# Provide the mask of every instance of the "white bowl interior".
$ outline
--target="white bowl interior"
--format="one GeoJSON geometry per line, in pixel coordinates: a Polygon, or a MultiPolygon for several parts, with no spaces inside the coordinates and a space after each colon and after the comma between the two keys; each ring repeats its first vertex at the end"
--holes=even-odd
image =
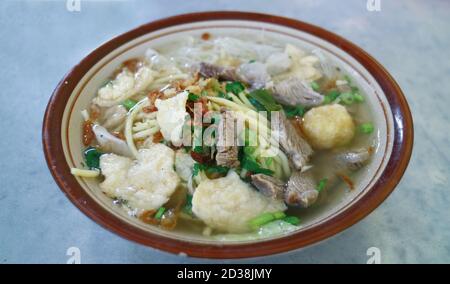
{"type": "MultiPolygon", "coordinates": [[[[327,220],[355,202],[369,191],[371,187],[381,174],[391,153],[393,143],[393,120],[389,105],[380,86],[366,69],[348,54],[334,45],[317,37],[294,29],[272,24],[248,21],[225,20],[219,21],[199,22],[175,26],[150,33],[135,39],[119,47],[102,59],[88,71],[76,87],[69,100],[64,113],[62,124],[62,137],[65,157],[70,167],[80,167],[83,160],[82,151],[84,147],[81,140],[81,131],[82,121],[81,110],[86,109],[98,89],[113,71],[125,60],[144,55],[146,48],[161,49],[182,37],[189,36],[199,37],[202,33],[207,32],[213,36],[256,37],[266,40],[274,40],[281,43],[290,43],[308,50],[319,49],[328,57],[332,59],[343,71],[349,74],[366,95],[366,101],[372,110],[372,116],[377,126],[377,142],[374,157],[369,165],[357,176],[356,189],[350,192],[342,186],[334,190],[336,194],[325,204],[308,210],[302,218],[303,224],[299,230],[316,225],[327,220]]],[[[143,223],[137,219],[129,216],[115,205],[101,191],[96,180],[77,178],[84,190],[95,200],[118,218],[138,227],[151,232],[173,238],[205,243],[212,242],[209,238],[181,231],[169,232],[143,223]]]]}

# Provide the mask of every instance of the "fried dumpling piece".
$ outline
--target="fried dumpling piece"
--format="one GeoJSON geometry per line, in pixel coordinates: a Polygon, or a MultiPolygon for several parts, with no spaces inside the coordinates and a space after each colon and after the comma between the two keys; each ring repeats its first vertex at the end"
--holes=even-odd
{"type": "Polygon", "coordinates": [[[175,157],[175,169],[180,178],[186,182],[187,182],[192,175],[195,162],[192,158],[190,154],[185,152],[184,149],[179,149],[181,150],[177,150],[175,157]]]}
{"type": "Polygon", "coordinates": [[[343,146],[347,144],[353,139],[355,132],[355,126],[352,118],[344,106],[337,104],[327,105],[314,108],[308,111],[303,118],[302,129],[314,149],[329,149],[340,146],[343,146]]]}
{"type": "Polygon", "coordinates": [[[140,212],[147,210],[153,210],[157,209],[167,202],[178,185],[180,180],[174,169],[174,164],[175,154],[172,149],[162,144],[154,144],[148,149],[143,149],[139,151],[136,161],[129,158],[120,156],[113,154],[105,154],[100,157],[100,167],[105,179],[100,185],[101,190],[112,198],[117,198],[128,201],[128,205],[140,212]]]}
{"type": "Polygon", "coordinates": [[[101,107],[110,107],[119,104],[125,100],[135,95],[140,92],[144,91],[154,80],[154,74],[152,70],[147,66],[143,65],[134,73],[129,70],[125,68],[111,81],[104,86],[99,89],[97,95],[93,100],[94,103],[101,107]]]}
{"type": "Polygon", "coordinates": [[[210,227],[221,232],[238,233],[246,232],[250,231],[249,221],[263,213],[282,211],[286,210],[286,206],[282,201],[276,200],[266,197],[254,189],[248,184],[242,181],[235,171],[230,170],[226,177],[210,180],[204,180],[198,186],[194,194],[192,202],[194,214],[203,221],[210,227]]]}

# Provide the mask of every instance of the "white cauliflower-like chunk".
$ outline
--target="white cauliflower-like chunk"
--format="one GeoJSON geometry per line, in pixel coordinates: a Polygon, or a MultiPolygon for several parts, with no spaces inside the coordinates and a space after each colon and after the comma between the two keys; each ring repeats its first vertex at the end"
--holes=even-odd
{"type": "Polygon", "coordinates": [[[146,50],[145,56],[146,60],[151,68],[153,70],[157,72],[158,73],[158,77],[172,75],[181,73],[180,69],[177,67],[174,61],[161,54],[157,51],[153,49],[150,48],[146,50]]]}
{"type": "Polygon", "coordinates": [[[140,212],[147,210],[157,209],[167,202],[178,185],[180,180],[173,168],[175,154],[173,150],[162,144],[154,144],[148,149],[143,149],[138,152],[137,159],[135,160],[113,154],[105,154],[100,157],[100,167],[105,179],[100,185],[101,190],[111,197],[127,200],[130,207],[135,208],[140,212]]]}
{"type": "Polygon", "coordinates": [[[314,108],[306,113],[303,119],[302,128],[309,141],[315,149],[330,149],[335,147],[342,146],[350,142],[354,136],[355,130],[355,126],[352,118],[344,106],[337,104],[327,105],[314,108]]]}
{"type": "Polygon", "coordinates": [[[292,61],[286,53],[274,53],[267,58],[266,64],[267,72],[271,75],[277,75],[281,73],[286,72],[291,67],[292,63],[292,61]]]}
{"type": "Polygon", "coordinates": [[[289,74],[291,76],[297,77],[305,81],[311,82],[318,79],[322,77],[321,72],[314,65],[319,62],[319,58],[313,55],[308,55],[302,50],[290,44],[286,44],[285,52],[289,57],[292,61],[292,63],[289,74]]]}
{"type": "Polygon", "coordinates": [[[175,170],[182,180],[186,181],[190,180],[189,179],[192,175],[193,171],[193,167],[195,162],[192,158],[191,155],[187,153],[183,150],[178,150],[175,155],[175,170]]]}
{"type": "Polygon", "coordinates": [[[197,187],[193,196],[192,205],[192,209],[195,215],[205,222],[210,227],[223,232],[235,233],[250,232],[249,221],[263,213],[282,211],[286,210],[285,204],[281,201],[270,199],[255,190],[248,184],[242,181],[234,171],[230,170],[226,177],[210,180],[204,180],[197,187]]]}
{"type": "Polygon", "coordinates": [[[110,107],[114,105],[118,104],[130,97],[146,89],[154,79],[153,75],[153,71],[148,67],[144,65],[138,69],[135,74],[131,72],[125,67],[116,77],[116,78],[98,90],[97,97],[94,98],[93,102],[98,105],[102,107],[110,107]]]}
{"type": "Polygon", "coordinates": [[[164,100],[158,99],[155,101],[155,105],[158,109],[156,118],[162,134],[165,139],[175,144],[179,143],[182,137],[182,133],[183,127],[187,113],[186,110],[186,104],[188,96],[188,92],[184,91],[175,96],[164,100]]]}

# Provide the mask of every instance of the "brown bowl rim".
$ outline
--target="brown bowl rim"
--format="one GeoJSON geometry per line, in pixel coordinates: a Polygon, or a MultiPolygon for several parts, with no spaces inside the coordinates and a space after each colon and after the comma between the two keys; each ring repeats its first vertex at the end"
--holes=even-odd
{"type": "Polygon", "coordinates": [[[333,236],[351,226],[366,216],[382,203],[398,184],[406,169],[412,153],[414,134],[412,117],[406,100],[399,86],[392,77],[373,57],[351,42],[322,28],[296,20],[267,14],[231,11],[212,11],[178,15],[147,23],[110,40],[93,51],[63,77],[55,89],[50,99],[44,115],[42,134],[44,154],[50,171],[59,187],[75,206],[94,221],[111,231],[125,238],[150,247],[177,254],[186,254],[193,257],[214,258],[245,258],[262,256],[285,252],[307,246],[333,236]],[[377,81],[383,90],[391,109],[394,120],[394,140],[392,152],[386,167],[378,180],[361,199],[326,221],[297,233],[275,239],[255,243],[235,244],[203,244],[169,238],[140,229],[118,218],[101,206],[89,196],[70,173],[70,169],[65,159],[61,137],[61,122],[66,104],[75,87],[87,71],[101,59],[119,46],[133,39],[153,31],[172,26],[208,20],[246,20],[269,23],[292,28],[315,35],[339,47],[350,55],[366,68],[377,81]]]}

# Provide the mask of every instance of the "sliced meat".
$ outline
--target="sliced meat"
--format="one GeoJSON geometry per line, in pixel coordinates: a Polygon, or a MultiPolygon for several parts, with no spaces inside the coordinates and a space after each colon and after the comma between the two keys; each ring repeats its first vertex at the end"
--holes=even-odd
{"type": "Polygon", "coordinates": [[[287,184],[286,189],[284,195],[285,203],[292,206],[299,206],[305,209],[315,203],[320,193],[316,189],[316,183],[309,171],[304,172],[296,171],[291,176],[287,184]]]}
{"type": "Polygon", "coordinates": [[[371,155],[371,149],[369,148],[363,148],[352,151],[346,152],[347,153],[338,154],[336,157],[338,164],[338,166],[343,168],[343,170],[355,171],[358,170],[364,166],[368,161],[371,155]]]}
{"type": "Polygon", "coordinates": [[[221,114],[220,120],[217,131],[217,147],[216,161],[218,165],[222,166],[226,166],[232,168],[237,167],[241,164],[238,159],[238,148],[235,142],[235,135],[234,118],[230,112],[226,112],[221,114]]]}
{"type": "Polygon", "coordinates": [[[324,97],[310,88],[307,83],[297,78],[290,78],[276,84],[274,87],[273,94],[274,99],[278,102],[285,105],[294,106],[301,104],[302,106],[313,107],[322,104],[324,97]]]}
{"type": "Polygon", "coordinates": [[[224,67],[208,63],[202,62],[198,66],[198,71],[201,76],[207,78],[216,78],[220,80],[231,81],[239,81],[244,83],[250,85],[251,89],[259,89],[265,87],[266,83],[270,81],[270,76],[267,72],[266,67],[264,64],[257,62],[251,63],[247,63],[243,64],[237,69],[230,67],[224,67]]]}
{"type": "Polygon", "coordinates": [[[238,149],[235,147],[228,147],[228,149],[222,152],[218,152],[216,155],[216,161],[218,165],[233,168],[238,167],[240,163],[237,158],[238,154],[238,149]]]}
{"type": "Polygon", "coordinates": [[[203,62],[202,61],[199,65],[199,69],[198,71],[201,76],[207,78],[216,78],[220,80],[233,81],[238,81],[238,75],[236,74],[236,70],[233,68],[228,67],[224,67],[216,65],[203,62]]]}
{"type": "Polygon", "coordinates": [[[279,142],[282,150],[288,157],[292,163],[292,165],[296,170],[300,170],[306,165],[310,158],[313,153],[313,151],[311,147],[301,134],[290,121],[286,117],[282,110],[279,114],[279,142]]]}
{"type": "Polygon", "coordinates": [[[263,174],[255,174],[251,176],[251,183],[264,195],[271,198],[276,199],[283,199],[283,196],[285,185],[282,181],[274,177],[263,174]]]}

